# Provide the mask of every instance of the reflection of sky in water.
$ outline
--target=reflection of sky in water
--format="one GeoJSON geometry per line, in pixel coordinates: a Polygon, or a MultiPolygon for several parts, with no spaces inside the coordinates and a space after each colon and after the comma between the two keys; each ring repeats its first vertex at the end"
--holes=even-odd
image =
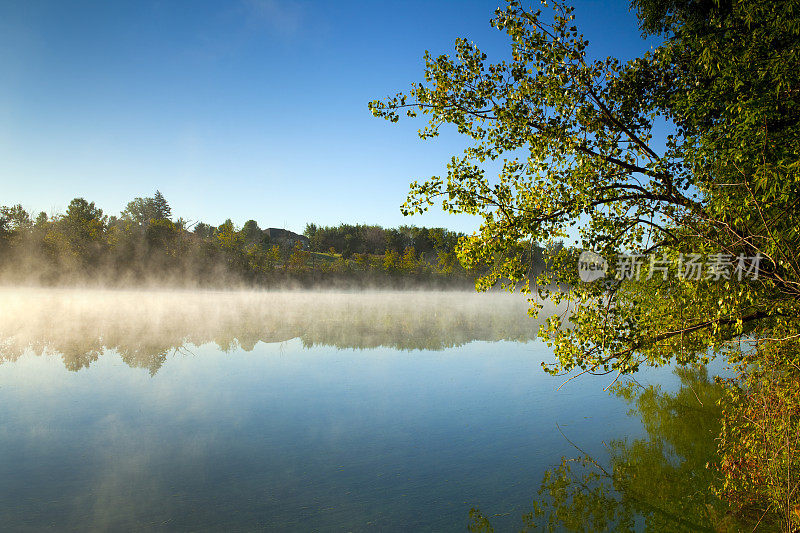
{"type": "MultiPolygon", "coordinates": [[[[543,374],[539,362],[552,356],[541,342],[476,342],[439,351],[403,351],[387,348],[357,350],[320,346],[307,348],[297,339],[281,343],[258,343],[253,350],[224,353],[209,343],[169,357],[153,378],[146,369],[129,368],[115,352],[107,353],[79,372],[66,372],[60,357],[27,355],[0,366],[0,512],[7,527],[37,529],[52,524],[61,527],[197,529],[241,528],[328,529],[464,530],[470,506],[507,511],[509,523],[518,524],[519,516],[528,511],[545,469],[575,451],[558,432],[556,424],[586,451],[603,456],[602,441],[641,433],[639,422],[626,416],[627,405],[602,391],[612,379],[586,376],[554,391],[563,380],[543,374]]],[[[667,369],[650,372],[649,378],[675,385],[667,369]]],[[[503,517],[492,522],[502,529],[503,517]]]]}

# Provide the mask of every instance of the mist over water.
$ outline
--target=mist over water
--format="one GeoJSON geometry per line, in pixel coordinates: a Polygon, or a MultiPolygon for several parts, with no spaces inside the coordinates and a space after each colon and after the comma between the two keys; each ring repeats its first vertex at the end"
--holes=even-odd
{"type": "MultiPolygon", "coordinates": [[[[471,506],[501,514],[492,521],[499,528],[515,528],[529,507],[546,470],[575,451],[560,431],[600,460],[608,453],[603,442],[643,433],[639,422],[628,417],[628,407],[603,390],[611,378],[588,376],[556,391],[563,380],[543,374],[540,364],[553,358],[551,350],[536,338],[539,326],[554,310],[546,307],[537,321],[527,316],[528,302],[520,294],[413,291],[229,291],[2,288],[0,292],[0,511],[4,527],[15,530],[229,530],[464,531],[471,506]]],[[[649,374],[661,383],[676,383],[669,369],[649,374]]]]}
{"type": "Polygon", "coordinates": [[[541,321],[527,317],[528,304],[524,296],[495,292],[371,291],[365,292],[318,291],[229,291],[0,288],[0,361],[16,360],[28,350],[38,354],[60,355],[68,369],[75,370],[88,366],[107,350],[115,350],[129,366],[147,368],[154,374],[170,355],[212,342],[221,350],[241,349],[250,352],[258,342],[273,343],[299,338],[304,346],[327,345],[343,348],[361,348],[390,347],[402,350],[438,350],[475,341],[528,341],[536,337],[541,321]]]}

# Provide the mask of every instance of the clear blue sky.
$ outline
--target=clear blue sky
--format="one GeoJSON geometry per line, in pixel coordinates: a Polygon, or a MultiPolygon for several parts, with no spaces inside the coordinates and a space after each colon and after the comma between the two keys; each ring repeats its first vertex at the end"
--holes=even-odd
{"type": "MultiPolygon", "coordinates": [[[[403,90],[423,77],[423,52],[449,53],[457,36],[473,40],[494,59],[507,56],[506,35],[488,26],[499,1],[311,2],[268,0],[170,1],[74,1],[0,0],[0,204],[20,204],[32,211],[62,212],[72,198],[82,196],[115,215],[135,196],[150,196],[158,187],[180,217],[219,225],[228,216],[238,225],[253,217],[262,227],[279,226],[302,232],[306,222],[331,225],[341,222],[441,226],[469,232],[477,227],[476,220],[439,213],[406,218],[398,212],[411,180],[442,173],[449,158],[463,149],[464,141],[451,134],[425,143],[416,136],[421,120],[393,124],[371,117],[366,102],[403,90]]],[[[642,41],[627,2],[576,2],[577,23],[591,43],[592,54],[634,57],[650,46],[642,41]]]]}

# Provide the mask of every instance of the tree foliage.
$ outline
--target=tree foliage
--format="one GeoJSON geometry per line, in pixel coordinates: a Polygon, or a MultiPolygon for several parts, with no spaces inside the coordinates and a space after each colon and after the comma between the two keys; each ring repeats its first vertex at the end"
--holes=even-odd
{"type": "Polygon", "coordinates": [[[313,251],[324,252],[332,248],[342,252],[348,257],[355,253],[366,254],[382,254],[388,250],[402,253],[407,247],[412,247],[421,255],[431,255],[454,250],[462,234],[442,228],[428,228],[404,225],[397,228],[385,228],[376,225],[344,224],[337,226],[318,226],[314,224],[308,224],[304,232],[305,236],[309,238],[310,246],[313,251]]]}
{"type": "MultiPolygon", "coordinates": [[[[797,323],[794,309],[800,290],[797,259],[798,141],[798,15],[791,3],[742,2],[685,7],[696,16],[675,16],[676,6],[657,16],[643,2],[644,19],[660,16],[666,33],[660,47],[624,64],[614,58],[589,59],[588,44],[574,24],[572,8],[556,2],[551,23],[542,11],[527,12],[517,1],[497,11],[491,25],[509,34],[512,59],[491,64],[476,45],[459,38],[454,56],[426,57],[425,82],[412,84],[411,92],[369,104],[374,114],[396,122],[401,114],[427,116],[428,124],[419,132],[422,139],[436,136],[443,125],[452,125],[472,143],[448,165],[448,175],[413,183],[404,212],[420,212],[437,202],[447,211],[481,215],[481,230],[461,242],[460,257],[467,265],[482,261],[492,267],[479,285],[483,289],[504,278],[526,291],[529,287],[528,267],[516,252],[530,243],[570,237],[570,228],[579,223],[578,247],[599,252],[613,262],[622,254],[664,254],[676,264],[680,253],[763,256],[757,282],[706,279],[683,281],[608,279],[606,283],[580,284],[573,264],[560,274],[572,289],[545,295],[575,303],[570,328],[556,320],[546,334],[557,350],[557,370],[634,371],[642,361],[658,364],[675,357],[692,359],[757,326],[768,332],[777,321],[797,323]],[[661,151],[653,140],[653,128],[660,119],[674,126],[661,151]],[[480,164],[502,159],[502,169],[496,178],[488,177],[480,164]]],[[[660,27],[648,21],[645,28],[660,27]]]]}
{"type": "Polygon", "coordinates": [[[235,284],[277,285],[287,283],[309,285],[403,286],[407,284],[432,284],[440,287],[470,284],[475,274],[451,263],[458,234],[441,228],[419,228],[406,226],[399,228],[344,224],[334,229],[308,224],[314,245],[310,251],[303,237],[286,230],[262,230],[252,218],[239,229],[230,218],[217,227],[199,221],[189,228],[183,218],[174,221],[167,200],[157,191],[153,198],[137,198],[130,202],[119,218],[106,216],[94,203],[78,197],[71,202],[65,214],[49,217],[41,212],[35,219],[20,205],[0,208],[0,281],[57,284],[86,283],[107,284],[228,285],[235,284]],[[414,243],[422,246],[428,253],[415,252],[414,243]],[[384,261],[386,251],[397,259],[384,261]],[[399,254],[392,246],[392,242],[399,246],[399,254]]]}
{"type": "Polygon", "coordinates": [[[149,224],[151,220],[169,220],[171,217],[171,208],[165,198],[160,191],[156,190],[154,196],[144,198],[138,197],[128,203],[125,209],[122,213],[122,217],[129,219],[141,226],[145,226],[149,224]]]}
{"type": "MultiPolygon", "coordinates": [[[[425,77],[408,92],[370,103],[373,114],[395,122],[403,115],[428,119],[419,134],[422,139],[434,137],[445,127],[454,127],[470,144],[450,161],[446,175],[413,183],[403,211],[417,214],[438,203],[445,211],[482,216],[481,230],[461,241],[458,258],[467,266],[483,262],[489,269],[477,284],[481,290],[500,282],[526,292],[536,288],[544,298],[569,302],[571,314],[553,317],[540,334],[554,347],[555,362],[546,368],[552,372],[630,373],[644,364],[693,363],[723,353],[748,368],[782,362],[760,376],[770,376],[773,394],[796,381],[800,360],[788,344],[800,334],[800,219],[800,4],[759,0],[634,0],[642,31],[661,40],[653,50],[624,63],[613,57],[595,58],[576,25],[572,8],[558,1],[533,11],[514,0],[496,11],[492,25],[509,36],[510,58],[494,63],[474,43],[458,38],[453,56],[425,56],[425,77]],[[565,247],[553,270],[533,278],[521,251],[531,244],[576,236],[575,248],[565,247]],[[594,284],[579,281],[575,249],[599,252],[617,271],[594,284]],[[729,271],[703,270],[698,277],[676,276],[693,256],[723,261],[729,271]],[[638,257],[637,277],[620,271],[626,257],[638,257]],[[502,165],[498,176],[488,176],[484,165],[491,160],[502,165]],[[655,266],[661,262],[673,272],[667,276],[655,266]],[[775,350],[787,354],[783,359],[765,356],[775,350]],[[734,268],[759,275],[735,276],[734,268]],[[559,281],[558,290],[548,290],[550,281],[559,281]]],[[[779,466],[792,475],[793,462],[782,459],[779,466]]],[[[787,510],[799,499],[792,491],[787,510]]]]}

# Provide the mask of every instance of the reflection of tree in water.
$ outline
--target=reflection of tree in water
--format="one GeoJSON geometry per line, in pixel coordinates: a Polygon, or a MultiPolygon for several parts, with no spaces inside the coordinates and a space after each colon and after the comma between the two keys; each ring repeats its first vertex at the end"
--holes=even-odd
{"type": "MultiPolygon", "coordinates": [[[[523,517],[523,531],[646,531],[661,532],[684,531],[740,531],[741,524],[736,524],[712,489],[717,480],[713,467],[718,460],[715,438],[719,435],[721,410],[717,403],[722,395],[722,388],[709,379],[706,368],[677,368],[682,387],[674,394],[663,392],[659,386],[640,387],[633,383],[617,389],[616,393],[631,405],[630,415],[639,417],[646,432],[646,437],[634,440],[623,439],[612,441],[607,447],[609,458],[605,465],[576,447],[583,455],[575,459],[563,458],[561,464],[546,472],[531,513],[523,517]]],[[[490,521],[477,510],[472,509],[470,531],[493,531],[490,521]]]]}
{"type": "Polygon", "coordinates": [[[96,342],[79,344],[74,342],[68,342],[61,348],[56,351],[60,352],[65,366],[69,371],[76,371],[82,368],[87,367],[92,363],[98,359],[103,350],[103,346],[96,342]]]}
{"type": "Polygon", "coordinates": [[[176,352],[179,347],[173,346],[166,346],[156,343],[144,342],[134,346],[114,346],[113,348],[119,353],[122,360],[129,366],[133,368],[141,368],[148,369],[151,375],[155,375],[167,359],[168,352],[176,352]]]}
{"type": "Polygon", "coordinates": [[[315,293],[307,292],[155,292],[36,290],[8,290],[0,292],[0,361],[14,361],[27,351],[60,354],[66,368],[74,371],[89,366],[105,351],[116,351],[128,366],[148,369],[153,376],[172,353],[187,346],[214,343],[224,352],[240,349],[251,352],[259,342],[272,343],[299,338],[304,347],[323,346],[360,349],[386,347],[403,350],[439,350],[476,341],[527,341],[535,338],[540,323],[526,316],[527,302],[517,295],[440,292],[315,293]]]}

